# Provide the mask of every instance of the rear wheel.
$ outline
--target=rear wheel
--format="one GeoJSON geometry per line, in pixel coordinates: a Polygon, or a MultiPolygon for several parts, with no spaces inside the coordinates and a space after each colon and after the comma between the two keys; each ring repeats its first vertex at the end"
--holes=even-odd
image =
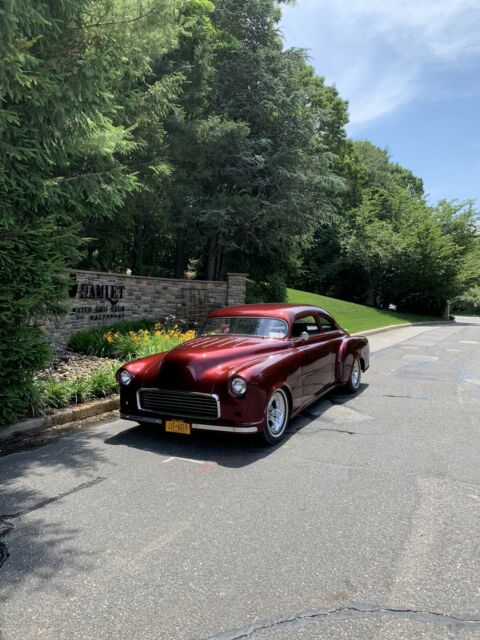
{"type": "Polygon", "coordinates": [[[281,441],[285,433],[289,418],[289,403],[285,392],[281,389],[276,389],[270,397],[267,404],[264,427],[261,436],[264,444],[270,445],[274,445],[281,441]]]}
{"type": "Polygon", "coordinates": [[[356,357],[355,357],[350,374],[349,379],[345,385],[345,390],[349,393],[356,393],[360,385],[361,377],[361,367],[360,360],[356,357]]]}

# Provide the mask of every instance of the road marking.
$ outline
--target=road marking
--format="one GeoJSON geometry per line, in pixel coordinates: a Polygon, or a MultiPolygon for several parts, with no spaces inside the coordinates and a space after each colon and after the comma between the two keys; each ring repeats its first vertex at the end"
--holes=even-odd
{"type": "Polygon", "coordinates": [[[435,362],[439,360],[439,357],[434,356],[422,355],[410,354],[406,354],[401,357],[401,361],[424,363],[435,362]]]}
{"type": "Polygon", "coordinates": [[[211,463],[206,463],[198,467],[197,471],[203,473],[207,473],[212,470],[218,467],[218,463],[214,462],[209,462],[211,463]]]}
{"type": "Polygon", "coordinates": [[[186,522],[179,522],[170,529],[153,540],[139,551],[137,558],[140,558],[158,550],[170,542],[179,535],[190,528],[190,524],[186,522]]]}
{"type": "Polygon", "coordinates": [[[149,555],[158,551],[177,537],[191,528],[191,524],[187,522],[178,522],[157,536],[143,547],[137,549],[134,546],[130,554],[123,556],[111,555],[113,550],[109,549],[106,553],[107,559],[113,564],[127,571],[131,574],[141,571],[139,568],[139,560],[145,559],[149,555]]]}
{"type": "Polygon", "coordinates": [[[458,342],[461,344],[480,344],[479,341],[469,340],[462,340],[458,342]]]}
{"type": "Polygon", "coordinates": [[[172,461],[173,460],[180,460],[202,465],[207,463],[207,461],[203,460],[199,460],[182,457],[174,456],[172,456],[167,459],[161,462],[164,464],[172,461]]]}

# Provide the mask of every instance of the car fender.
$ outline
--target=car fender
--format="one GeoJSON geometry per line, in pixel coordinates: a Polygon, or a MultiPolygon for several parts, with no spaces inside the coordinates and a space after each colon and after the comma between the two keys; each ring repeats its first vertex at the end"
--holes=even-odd
{"type": "Polygon", "coordinates": [[[153,380],[157,375],[163,361],[168,352],[159,352],[148,356],[130,361],[119,368],[117,375],[123,370],[127,370],[133,375],[136,386],[147,383],[149,380],[153,380]]]}
{"type": "Polygon", "coordinates": [[[244,378],[249,384],[253,384],[263,390],[265,394],[265,398],[268,398],[274,390],[281,387],[286,388],[290,396],[291,406],[295,406],[295,397],[301,393],[300,361],[297,350],[292,348],[287,351],[278,352],[267,357],[253,359],[235,368],[231,375],[238,375],[244,378]]]}
{"type": "Polygon", "coordinates": [[[337,353],[336,368],[336,377],[337,383],[342,384],[346,383],[350,376],[353,363],[356,357],[361,361],[361,367],[363,371],[367,369],[369,365],[369,352],[368,339],[363,336],[347,336],[343,340],[337,353]]]}

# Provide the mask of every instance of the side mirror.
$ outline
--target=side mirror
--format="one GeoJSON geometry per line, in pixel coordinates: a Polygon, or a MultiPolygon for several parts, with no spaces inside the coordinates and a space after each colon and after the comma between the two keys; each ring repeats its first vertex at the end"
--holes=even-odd
{"type": "Polygon", "coordinates": [[[309,335],[308,332],[304,331],[302,332],[301,332],[299,337],[300,337],[302,341],[307,341],[309,339],[309,335]]]}

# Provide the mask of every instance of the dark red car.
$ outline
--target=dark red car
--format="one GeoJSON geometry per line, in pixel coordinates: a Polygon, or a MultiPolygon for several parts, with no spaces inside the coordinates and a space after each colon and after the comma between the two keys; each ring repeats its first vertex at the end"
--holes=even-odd
{"type": "Polygon", "coordinates": [[[353,393],[359,388],[361,373],[369,367],[369,347],[367,338],[351,336],[337,325],[334,319],[324,310],[314,306],[294,304],[258,304],[228,307],[209,313],[195,339],[181,344],[168,352],[160,353],[133,361],[120,368],[116,376],[120,385],[121,417],[141,423],[156,423],[167,431],[189,434],[195,429],[241,433],[259,433],[266,443],[275,444],[282,439],[290,418],[334,387],[341,386],[353,393]]]}

